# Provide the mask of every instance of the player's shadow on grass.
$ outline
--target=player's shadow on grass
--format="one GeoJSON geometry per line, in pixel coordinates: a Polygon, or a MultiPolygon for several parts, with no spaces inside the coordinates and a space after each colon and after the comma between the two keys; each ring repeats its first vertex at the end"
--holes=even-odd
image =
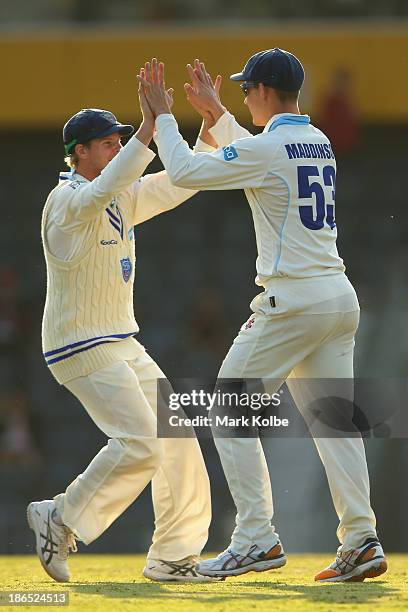
{"type": "Polygon", "coordinates": [[[226,601],[237,601],[250,600],[254,601],[269,600],[269,601],[303,599],[310,603],[327,603],[332,605],[352,603],[369,603],[374,599],[378,604],[378,599],[398,592],[383,581],[360,583],[322,584],[291,584],[283,582],[241,582],[233,580],[212,585],[208,584],[202,585],[201,590],[198,584],[174,584],[104,582],[90,583],[71,583],[67,585],[70,590],[83,594],[95,594],[108,598],[130,598],[134,601],[138,599],[142,600],[155,599],[174,599],[175,593],[180,601],[191,599],[195,602],[210,603],[222,603],[226,601]],[[185,591],[179,591],[180,587],[190,587],[185,591]]]}
{"type": "MultiPolygon", "coordinates": [[[[327,603],[331,604],[362,603],[370,603],[371,600],[377,600],[382,597],[389,596],[398,592],[393,588],[388,586],[386,582],[380,581],[375,582],[324,584],[312,584],[308,585],[279,582],[274,583],[268,582],[254,582],[252,588],[261,589],[267,589],[272,592],[267,596],[273,599],[274,596],[273,589],[277,588],[280,592],[276,594],[280,599],[291,599],[295,598],[306,599],[308,603],[327,603]]],[[[252,586],[247,582],[234,582],[235,587],[244,590],[252,586]]],[[[248,597],[258,597],[256,592],[251,595],[247,594],[248,597]]]]}

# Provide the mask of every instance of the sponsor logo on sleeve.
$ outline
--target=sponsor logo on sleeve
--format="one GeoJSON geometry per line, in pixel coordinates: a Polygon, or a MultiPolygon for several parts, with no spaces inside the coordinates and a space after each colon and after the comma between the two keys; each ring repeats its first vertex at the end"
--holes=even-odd
{"type": "Polygon", "coordinates": [[[231,145],[229,146],[223,147],[224,157],[225,161],[230,161],[238,157],[238,154],[235,148],[231,145]]]}

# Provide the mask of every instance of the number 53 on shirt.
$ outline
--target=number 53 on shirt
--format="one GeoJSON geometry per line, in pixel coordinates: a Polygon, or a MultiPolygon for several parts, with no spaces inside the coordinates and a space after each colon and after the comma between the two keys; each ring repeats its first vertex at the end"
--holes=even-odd
{"type": "Polygon", "coordinates": [[[335,189],[336,171],[332,165],[325,165],[322,171],[322,177],[317,166],[298,166],[297,170],[299,199],[309,199],[315,196],[316,211],[315,213],[313,205],[300,205],[299,210],[300,218],[303,225],[311,230],[319,230],[323,228],[325,223],[332,229],[336,226],[334,215],[335,189]],[[328,187],[332,187],[332,203],[326,203],[324,190],[322,183],[328,187]]]}

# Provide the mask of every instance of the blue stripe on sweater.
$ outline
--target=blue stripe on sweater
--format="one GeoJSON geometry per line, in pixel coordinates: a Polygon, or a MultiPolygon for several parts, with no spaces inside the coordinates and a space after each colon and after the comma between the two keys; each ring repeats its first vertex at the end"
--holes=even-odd
{"type": "Polygon", "coordinates": [[[108,214],[116,223],[120,224],[121,220],[119,216],[117,216],[113,213],[111,209],[107,208],[105,209],[108,214]]]}
{"type": "Polygon", "coordinates": [[[123,339],[134,335],[138,332],[134,331],[129,333],[121,334],[114,334],[103,336],[96,337],[70,344],[60,348],[44,353],[44,357],[48,357],[65,351],[67,350],[71,350],[79,346],[83,346],[85,344],[99,340],[116,341],[113,339],[123,339]]]}
{"type": "Polygon", "coordinates": [[[50,365],[68,358],[74,355],[88,350],[99,345],[112,342],[112,340],[105,340],[96,343],[90,346],[88,346],[78,349],[77,350],[65,355],[60,356],[50,360],[46,361],[47,365],[50,365]]]}

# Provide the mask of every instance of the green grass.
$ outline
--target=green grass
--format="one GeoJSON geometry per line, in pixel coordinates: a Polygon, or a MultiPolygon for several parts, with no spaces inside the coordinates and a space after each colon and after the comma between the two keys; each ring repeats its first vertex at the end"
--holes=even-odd
{"type": "MultiPolygon", "coordinates": [[[[331,555],[290,555],[286,567],[275,571],[262,573],[250,573],[242,577],[231,578],[221,583],[184,585],[153,583],[144,579],[141,574],[145,557],[126,555],[78,555],[71,556],[70,565],[72,582],[63,585],[55,583],[43,571],[36,556],[0,556],[0,582],[2,590],[23,591],[68,591],[70,595],[70,607],[66,610],[138,610],[145,612],[241,612],[288,610],[309,611],[356,610],[360,612],[376,610],[408,610],[408,555],[388,555],[389,572],[379,578],[362,583],[336,584],[316,584],[313,580],[313,574],[332,561],[331,555]]],[[[29,609],[38,610],[56,609],[42,606],[36,606],[29,609]]],[[[10,607],[1,607],[0,610],[16,610],[10,607]]]]}

